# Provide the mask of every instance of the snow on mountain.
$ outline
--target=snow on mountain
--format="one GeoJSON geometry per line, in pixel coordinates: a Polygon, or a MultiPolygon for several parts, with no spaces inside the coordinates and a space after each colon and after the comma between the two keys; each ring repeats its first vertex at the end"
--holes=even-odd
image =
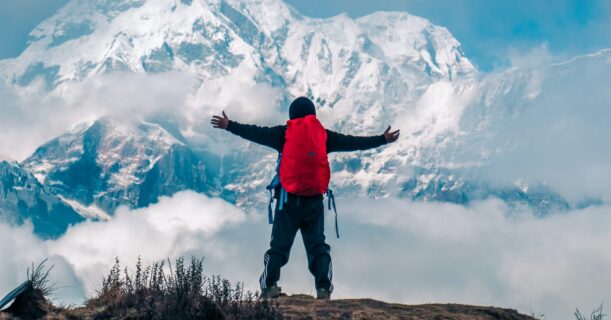
{"type": "Polygon", "coordinates": [[[409,69],[415,66],[419,66],[431,74],[441,75],[445,78],[450,79],[473,72],[474,68],[469,61],[460,50],[460,44],[447,29],[433,25],[425,19],[401,12],[378,12],[373,14],[359,18],[357,22],[366,30],[366,34],[373,43],[381,49],[377,52],[389,58],[384,60],[398,63],[402,67],[409,69]]]}
{"type": "MultiPolygon", "coordinates": [[[[417,113],[405,117],[409,129],[397,152],[383,155],[388,162],[396,158],[396,154],[404,154],[412,171],[400,178],[410,177],[400,182],[402,194],[412,198],[430,200],[452,198],[461,203],[492,196],[496,196],[510,203],[523,203],[542,213],[604,202],[608,197],[606,180],[609,174],[606,168],[611,155],[599,148],[605,143],[611,118],[608,107],[611,96],[605,86],[611,78],[611,50],[603,50],[596,53],[575,58],[570,61],[531,68],[516,68],[474,79],[441,85],[445,89],[430,97],[425,93],[420,100],[429,106],[428,110],[438,108],[437,116],[423,117],[422,107],[417,113]],[[409,153],[408,140],[415,142],[418,147],[414,153],[409,153]],[[446,122],[441,131],[435,129],[440,122],[446,122]],[[416,141],[435,137],[434,142],[416,141]],[[602,179],[594,183],[593,174],[602,179]]],[[[432,89],[441,84],[437,83],[428,88],[432,89]]]]}
{"type": "Polygon", "coordinates": [[[427,20],[404,13],[381,13],[353,20],[344,15],[328,19],[313,19],[303,16],[279,0],[259,1],[186,1],[164,0],[138,1],[99,1],[73,0],[54,16],[45,21],[31,33],[32,41],[20,57],[2,62],[0,72],[4,78],[15,84],[26,86],[39,78],[50,88],[66,90],[67,84],[110,71],[125,70],[151,73],[172,70],[193,70],[204,80],[225,75],[243,62],[258,67],[260,81],[268,81],[285,88],[292,94],[311,92],[322,106],[332,106],[350,96],[378,93],[382,87],[386,94],[393,94],[395,102],[423,82],[428,83],[431,77],[448,79],[459,75],[475,73],[473,67],[460,51],[459,44],[445,28],[432,25],[427,20]],[[388,38],[388,34],[400,35],[398,39],[388,38]]]}
{"type": "MultiPolygon", "coordinates": [[[[266,200],[262,188],[272,175],[276,156],[267,149],[247,143],[225,150],[231,140],[208,128],[207,119],[212,110],[198,110],[199,106],[230,105],[240,89],[224,88],[237,79],[252,86],[263,84],[281,91],[281,99],[270,101],[268,109],[255,109],[248,101],[241,104],[234,120],[248,122],[264,113],[284,113],[293,97],[305,94],[316,102],[320,120],[332,130],[355,135],[380,134],[388,123],[403,130],[399,142],[379,150],[331,155],[332,181],[340,196],[384,196],[395,194],[421,201],[448,201],[462,203],[493,196],[545,212],[572,206],[546,176],[529,180],[527,171],[500,179],[490,178],[490,172],[514,172],[505,168],[490,169],[511,155],[529,136],[517,134],[525,122],[532,133],[543,115],[537,108],[580,73],[575,61],[549,68],[517,69],[486,75],[479,74],[460,49],[460,44],[447,29],[405,12],[381,12],[355,19],[342,15],[325,19],[308,18],[279,0],[72,0],[53,17],[37,26],[25,51],[17,58],[0,61],[0,77],[21,92],[43,88],[53,97],[68,97],[77,85],[107,73],[122,72],[154,75],[174,71],[191,73],[199,80],[184,104],[171,109],[181,121],[171,129],[153,114],[145,120],[108,117],[82,125],[45,144],[23,163],[44,185],[58,193],[85,215],[101,216],[98,208],[109,214],[119,205],[145,206],[158,198],[185,188],[220,196],[247,208],[259,206],[266,200]],[[225,89],[229,94],[217,95],[225,89]]],[[[589,57],[586,64],[607,66],[600,58],[589,57]]]]}
{"type": "MultiPolygon", "coordinates": [[[[428,20],[405,13],[378,13],[355,20],[343,15],[327,19],[313,19],[302,15],[280,0],[218,1],[185,1],[163,0],[137,1],[95,1],[75,0],[70,2],[54,16],[46,20],[31,33],[32,41],[20,57],[0,62],[0,75],[20,89],[37,85],[45,87],[59,95],[68,94],[73,84],[103,73],[122,71],[153,73],[175,70],[194,72],[203,84],[228,75],[239,67],[246,66],[255,71],[248,75],[254,83],[268,83],[283,90],[286,97],[279,108],[286,110],[286,104],[292,96],[308,94],[320,107],[321,116],[328,126],[340,130],[373,133],[382,130],[380,122],[387,123],[417,99],[432,82],[472,76],[477,72],[461,52],[459,43],[445,28],[433,25],[428,20]]],[[[44,163],[39,163],[36,170],[37,175],[45,175],[44,163]]],[[[120,175],[130,184],[129,175],[120,175]]]]}
{"type": "Polygon", "coordinates": [[[214,185],[213,178],[207,176],[206,167],[189,148],[159,125],[140,120],[108,117],[93,122],[78,126],[65,134],[50,141],[37,149],[32,156],[24,161],[23,165],[48,187],[54,190],[68,200],[77,201],[76,205],[83,209],[93,205],[88,212],[93,211],[95,216],[108,217],[98,209],[112,214],[117,206],[122,205],[141,207],[156,201],[159,196],[172,194],[178,191],[188,189],[211,193],[214,185]]]}

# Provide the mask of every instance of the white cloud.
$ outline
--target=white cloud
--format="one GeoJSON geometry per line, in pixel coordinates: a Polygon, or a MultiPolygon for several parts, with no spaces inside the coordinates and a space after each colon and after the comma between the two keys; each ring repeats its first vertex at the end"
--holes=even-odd
{"type": "Polygon", "coordinates": [[[130,114],[143,117],[169,110],[180,110],[188,94],[195,85],[192,77],[184,73],[170,73],[148,76],[136,74],[115,73],[95,77],[69,87],[61,95],[57,92],[49,93],[44,89],[31,86],[18,93],[18,88],[8,87],[0,82],[0,98],[2,102],[0,106],[0,126],[2,130],[0,137],[0,153],[7,158],[22,160],[31,154],[38,146],[60,134],[75,124],[95,119],[108,114],[130,114]]]}
{"type": "Polygon", "coordinates": [[[195,75],[182,70],[182,72],[170,72],[151,75],[127,72],[116,72],[88,78],[82,82],[60,88],[56,93],[61,95],[65,104],[72,106],[76,109],[81,108],[95,115],[111,113],[134,113],[147,116],[162,112],[173,111],[180,115],[188,95],[196,89],[198,85],[195,75]]]}
{"type": "Polygon", "coordinates": [[[83,276],[85,287],[89,293],[96,287],[98,278],[85,276],[101,273],[100,265],[108,269],[108,263],[114,257],[119,257],[132,266],[137,256],[141,255],[148,261],[160,260],[169,257],[176,257],[195,249],[201,255],[205,252],[215,251],[209,245],[208,240],[221,228],[228,224],[244,221],[246,217],[242,211],[220,199],[211,199],[196,193],[188,191],[179,193],[170,198],[164,197],[155,205],[148,208],[133,210],[119,207],[113,220],[107,223],[87,222],[70,229],[59,239],[48,243],[50,252],[59,255],[67,253],[66,258],[74,267],[77,274],[83,276]]]}
{"type": "Polygon", "coordinates": [[[258,83],[254,80],[258,71],[247,63],[243,63],[225,77],[211,80],[203,84],[197,91],[189,102],[189,107],[193,110],[191,123],[199,125],[200,121],[208,124],[211,113],[220,114],[224,109],[229,117],[233,116],[243,120],[266,125],[273,125],[284,122],[288,119],[288,113],[282,115],[277,108],[282,98],[282,90],[263,82],[258,83]]]}
{"type": "Polygon", "coordinates": [[[508,56],[510,61],[511,67],[522,68],[527,68],[542,67],[559,60],[566,59],[565,57],[561,57],[555,56],[550,52],[548,43],[544,42],[537,46],[533,47],[526,51],[513,48],[508,48],[508,56]]]}
{"type": "MultiPolygon", "coordinates": [[[[608,61],[609,53],[602,52],[590,56],[580,57],[568,63],[557,64],[525,71],[511,83],[515,86],[526,85],[526,97],[509,93],[505,98],[495,101],[496,107],[490,108],[489,113],[497,113],[497,118],[492,120],[491,130],[485,133],[494,138],[489,143],[490,147],[496,146],[495,155],[489,166],[482,171],[482,176],[495,182],[513,183],[518,179],[523,179],[533,185],[543,183],[569,200],[578,201],[585,199],[611,199],[611,149],[605,147],[611,121],[609,106],[611,99],[611,91],[607,90],[611,65],[608,61]]],[[[480,138],[486,139],[485,134],[479,134],[480,138]]]]}
{"type": "MultiPolygon", "coordinates": [[[[611,266],[611,255],[607,248],[611,235],[607,232],[611,226],[611,207],[596,207],[537,219],[529,212],[514,212],[499,200],[474,203],[468,207],[438,203],[413,203],[399,199],[366,200],[362,199],[339,199],[341,237],[339,241],[328,231],[334,262],[336,298],[367,297],[403,303],[454,302],[516,308],[524,313],[545,313],[548,319],[571,319],[575,306],[585,311],[602,302],[609,303],[611,276],[606,272],[611,266]]],[[[0,225],[0,256],[5,257],[0,265],[0,292],[5,292],[24,278],[27,265],[47,257],[54,264],[53,279],[61,288],[56,296],[59,301],[75,303],[82,301],[84,292],[91,294],[99,285],[101,278],[109,269],[117,255],[125,265],[133,266],[139,254],[148,263],[162,259],[193,255],[206,257],[205,266],[208,273],[219,273],[234,281],[244,281],[248,289],[256,290],[264,252],[268,246],[270,228],[264,215],[248,214],[222,200],[186,191],[162,200],[149,208],[130,210],[121,207],[113,220],[106,222],[88,222],[75,226],[57,240],[42,241],[35,237],[30,226],[14,228],[0,225]]],[[[280,285],[289,293],[314,293],[313,281],[307,269],[305,254],[300,239],[296,239],[289,264],[283,270],[280,285]]],[[[327,231],[332,230],[332,214],[327,214],[327,231]]]]}
{"type": "Polygon", "coordinates": [[[340,258],[336,266],[348,271],[351,281],[338,285],[352,295],[364,296],[373,294],[394,301],[414,303],[451,301],[472,304],[496,305],[516,308],[525,313],[546,313],[548,319],[570,319],[575,307],[587,310],[602,302],[609,302],[611,278],[604,270],[611,266],[611,255],[605,246],[611,239],[607,231],[611,224],[610,207],[595,207],[539,219],[528,212],[514,212],[497,200],[476,203],[468,207],[439,203],[407,203],[402,200],[389,199],[382,201],[350,201],[346,211],[356,213],[349,230],[344,232],[346,237],[360,237],[357,244],[340,242],[336,247],[336,255],[357,257],[358,263],[351,266],[340,258]]]}
{"type": "Polygon", "coordinates": [[[31,269],[33,263],[35,268],[42,260],[48,259],[46,266],[54,266],[51,276],[51,284],[58,289],[55,297],[59,302],[74,303],[82,303],[85,292],[81,284],[81,280],[77,276],[71,264],[67,261],[63,255],[56,255],[51,253],[47,244],[35,236],[33,232],[33,228],[31,224],[27,224],[21,227],[10,227],[0,222],[0,254],[2,258],[0,261],[0,295],[4,295],[10,290],[22,282],[26,280],[26,270],[31,269]]]}
{"type": "Polygon", "coordinates": [[[191,253],[198,256],[215,257],[218,249],[212,245],[219,240],[213,238],[220,229],[226,229],[230,225],[247,221],[247,217],[240,209],[220,199],[213,199],[187,190],[171,197],[162,197],[158,203],[148,208],[132,210],[122,207],[118,209],[114,218],[107,222],[85,222],[71,228],[61,237],[56,240],[42,241],[35,236],[30,225],[12,228],[0,223],[0,254],[5,258],[0,265],[0,287],[2,292],[24,280],[25,269],[30,263],[49,258],[48,266],[54,264],[53,280],[58,283],[60,300],[72,303],[82,302],[84,292],[91,294],[98,288],[100,279],[109,269],[115,257],[119,257],[126,265],[133,266],[139,254],[146,263],[177,257],[191,253]]]}
{"type": "Polygon", "coordinates": [[[254,83],[253,79],[255,70],[247,66],[240,66],[231,74],[224,78],[201,82],[196,75],[186,71],[155,74],[122,73],[118,72],[91,77],[79,83],[62,84],[54,91],[48,92],[43,85],[32,84],[26,88],[10,87],[0,81],[0,126],[2,130],[0,137],[0,158],[22,161],[43,143],[57,136],[73,125],[98,118],[105,115],[124,116],[145,118],[154,117],[174,121],[187,136],[194,136],[200,144],[218,141],[221,133],[213,130],[209,122],[212,115],[225,110],[232,119],[267,124],[278,124],[283,122],[289,117],[279,111],[278,107],[282,97],[281,91],[265,83],[254,83]]]}

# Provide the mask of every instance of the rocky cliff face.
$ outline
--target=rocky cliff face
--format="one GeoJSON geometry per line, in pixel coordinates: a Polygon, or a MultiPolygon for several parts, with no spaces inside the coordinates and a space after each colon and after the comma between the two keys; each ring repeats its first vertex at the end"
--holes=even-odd
{"type": "Polygon", "coordinates": [[[87,206],[95,206],[111,214],[118,205],[126,205],[132,207],[143,207],[155,202],[160,196],[173,194],[186,189],[213,194],[215,185],[204,164],[187,146],[158,125],[144,121],[107,117],[90,123],[84,124],[38,148],[33,155],[24,161],[24,167],[31,172],[50,189],[66,198],[87,206]]]}
{"type": "Polygon", "coordinates": [[[0,161],[0,219],[6,222],[19,224],[23,223],[27,220],[33,224],[34,230],[37,233],[44,236],[56,236],[62,234],[69,225],[84,221],[83,217],[77,213],[74,209],[62,201],[61,198],[40,184],[36,178],[19,164],[5,161],[0,161]]]}

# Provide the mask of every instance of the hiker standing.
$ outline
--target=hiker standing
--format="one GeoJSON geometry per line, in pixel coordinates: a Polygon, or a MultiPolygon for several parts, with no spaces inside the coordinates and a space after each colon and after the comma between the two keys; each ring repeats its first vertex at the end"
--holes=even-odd
{"type": "Polygon", "coordinates": [[[276,177],[267,189],[273,190],[276,201],[275,213],[272,220],[270,207],[270,224],[273,220],[270,248],[264,255],[264,269],[260,278],[261,298],[274,298],[280,295],[282,289],[276,285],[280,277],[280,270],[288,261],[291,248],[298,230],[301,232],[307,255],[309,271],[314,275],[318,299],[329,299],[333,290],[332,279],[332,265],[329,245],[325,242],[324,227],[324,211],[323,194],[327,193],[332,201],[332,193],[328,188],[330,173],[327,153],[334,152],[364,150],[378,147],[397,140],[399,136],[399,130],[391,132],[389,127],[382,135],[362,137],[341,134],[324,128],[316,118],[315,106],[311,100],[305,97],[299,97],[292,102],[289,109],[289,120],[286,125],[280,125],[272,127],[264,127],[239,123],[229,119],[224,112],[219,116],[213,116],[211,122],[214,127],[224,129],[247,140],[272,148],[279,152],[279,161],[276,177]]]}

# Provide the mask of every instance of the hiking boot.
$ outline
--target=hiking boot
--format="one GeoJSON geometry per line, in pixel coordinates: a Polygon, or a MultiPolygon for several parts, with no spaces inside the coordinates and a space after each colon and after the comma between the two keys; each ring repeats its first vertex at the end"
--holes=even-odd
{"type": "Polygon", "coordinates": [[[330,300],[330,298],[331,294],[329,290],[321,288],[319,289],[317,289],[317,299],[320,300],[330,300]]]}
{"type": "Polygon", "coordinates": [[[282,295],[280,287],[274,285],[270,287],[263,289],[262,290],[259,298],[262,299],[271,299],[276,298],[282,295]]]}

